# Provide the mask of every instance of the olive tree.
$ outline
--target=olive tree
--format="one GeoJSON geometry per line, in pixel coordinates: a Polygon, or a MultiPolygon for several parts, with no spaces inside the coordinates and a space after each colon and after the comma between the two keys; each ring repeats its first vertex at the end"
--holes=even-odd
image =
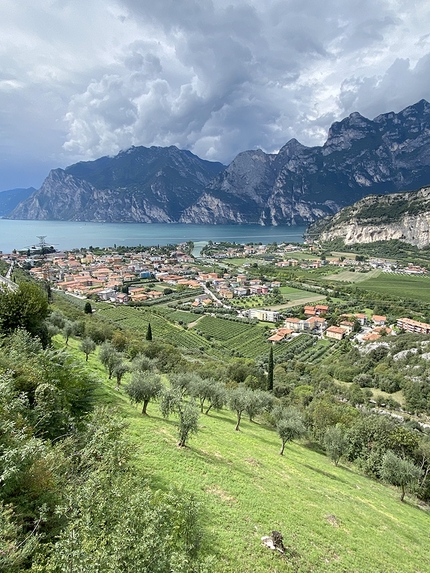
{"type": "Polygon", "coordinates": [[[243,413],[246,409],[252,397],[253,391],[249,389],[242,386],[240,386],[229,391],[228,398],[228,404],[230,409],[236,413],[237,419],[235,430],[238,431],[240,430],[240,424],[243,413]]]}
{"type": "Polygon", "coordinates": [[[96,347],[95,343],[91,338],[87,337],[82,340],[80,347],[81,351],[85,354],[86,358],[86,361],[88,361],[88,358],[91,353],[95,351],[96,347]]]}
{"type": "Polygon", "coordinates": [[[337,426],[332,426],[327,429],[324,436],[324,445],[327,453],[330,458],[335,464],[337,466],[342,456],[346,454],[348,449],[349,443],[348,439],[346,435],[343,427],[339,424],[335,425],[337,426]]]}
{"type": "Polygon", "coordinates": [[[269,411],[273,404],[273,398],[272,394],[266,391],[259,390],[255,390],[249,395],[249,399],[247,404],[245,410],[249,417],[249,421],[252,422],[255,416],[259,415],[265,411],[269,411]]]}
{"type": "Polygon", "coordinates": [[[205,415],[213,408],[219,411],[225,405],[227,397],[225,386],[222,383],[218,382],[211,378],[202,378],[199,376],[194,376],[191,382],[189,391],[191,396],[198,399],[201,413],[204,413],[205,403],[206,405],[205,415]]]}
{"type": "Polygon", "coordinates": [[[306,428],[297,409],[291,407],[284,410],[284,417],[279,420],[276,427],[278,434],[282,442],[280,453],[280,455],[283,455],[286,443],[295,439],[302,437],[306,432],[306,428]]]}
{"type": "Polygon", "coordinates": [[[191,374],[184,372],[170,375],[169,379],[172,388],[175,388],[179,390],[182,396],[191,395],[191,389],[193,385],[200,383],[201,379],[197,374],[191,374]]]}
{"type": "Polygon", "coordinates": [[[405,493],[410,491],[418,482],[422,474],[422,470],[416,466],[410,461],[399,457],[389,450],[385,454],[382,460],[381,475],[382,479],[395,486],[400,487],[401,491],[400,501],[404,502],[405,493]]]}
{"type": "Polygon", "coordinates": [[[150,401],[158,397],[160,394],[163,387],[160,376],[153,373],[137,371],[133,372],[131,382],[124,388],[130,398],[131,402],[137,404],[142,403],[142,414],[147,416],[147,407],[150,401]]]}
{"type": "Polygon", "coordinates": [[[130,371],[130,366],[127,362],[121,361],[115,365],[113,369],[113,374],[116,378],[117,386],[118,390],[120,388],[122,379],[126,373],[130,371]]]}
{"type": "Polygon", "coordinates": [[[149,358],[143,354],[139,353],[133,358],[131,367],[133,371],[139,371],[143,372],[152,371],[154,368],[154,361],[149,358]]]}
{"type": "Polygon", "coordinates": [[[99,356],[100,360],[103,365],[107,370],[109,379],[113,378],[112,377],[114,368],[121,362],[121,353],[117,352],[113,345],[109,342],[104,342],[100,348],[99,356]]]}
{"type": "Polygon", "coordinates": [[[163,417],[167,418],[172,414],[176,414],[178,417],[178,430],[179,438],[178,447],[185,447],[188,439],[191,434],[198,432],[198,421],[200,412],[196,404],[185,400],[179,388],[164,389],[166,390],[162,393],[160,407],[163,417]]]}

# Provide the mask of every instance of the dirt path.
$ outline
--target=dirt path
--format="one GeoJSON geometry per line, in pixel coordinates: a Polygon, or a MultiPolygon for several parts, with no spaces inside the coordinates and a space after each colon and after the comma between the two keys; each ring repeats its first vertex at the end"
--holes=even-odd
{"type": "Polygon", "coordinates": [[[203,315],[201,316],[196,320],[190,323],[188,323],[188,329],[191,328],[192,328],[206,315],[203,315]]]}

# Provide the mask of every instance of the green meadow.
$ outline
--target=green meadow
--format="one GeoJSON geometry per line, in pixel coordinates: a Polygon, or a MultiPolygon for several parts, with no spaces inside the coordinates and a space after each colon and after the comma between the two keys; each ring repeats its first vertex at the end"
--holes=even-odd
{"type": "Polygon", "coordinates": [[[323,277],[325,281],[326,280],[332,280],[336,281],[357,283],[367,281],[378,277],[381,275],[381,271],[377,269],[373,270],[368,272],[362,273],[364,272],[343,271],[323,277]]]}
{"type": "Polygon", "coordinates": [[[400,298],[418,300],[426,303],[430,302],[430,278],[425,276],[413,276],[390,273],[382,273],[379,275],[357,284],[357,288],[363,289],[379,293],[384,293],[400,297],[400,298]]]}
{"type": "MultiPolygon", "coordinates": [[[[200,504],[204,533],[203,552],[215,556],[212,573],[279,573],[283,572],[392,573],[425,573],[430,571],[430,514],[411,497],[401,504],[398,491],[366,478],[347,465],[334,466],[325,455],[314,449],[312,444],[305,441],[287,444],[283,458],[279,455],[280,441],[276,433],[261,421],[251,423],[244,417],[240,432],[234,431],[235,421],[233,414],[227,410],[200,416],[198,435],[191,437],[188,448],[177,448],[175,419],[162,419],[157,403],[151,404],[145,417],[128,400],[123,389],[116,390],[114,382],[109,380],[94,353],[86,364],[102,381],[97,396],[98,401],[108,404],[127,419],[130,435],[136,446],[135,470],[152,488],[164,490],[173,485],[193,493],[200,504]],[[283,533],[286,555],[275,554],[262,545],[261,537],[270,534],[273,529],[283,533]]],[[[70,351],[84,359],[76,341],[69,341],[70,351]]],[[[62,338],[56,337],[56,345],[63,345],[62,338]]]]}

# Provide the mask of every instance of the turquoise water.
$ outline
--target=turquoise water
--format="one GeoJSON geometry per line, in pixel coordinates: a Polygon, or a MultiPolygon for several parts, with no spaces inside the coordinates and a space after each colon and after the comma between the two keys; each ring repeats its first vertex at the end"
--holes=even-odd
{"type": "Polygon", "coordinates": [[[260,242],[264,244],[276,242],[303,242],[303,237],[306,227],[302,226],[286,226],[266,227],[258,225],[207,225],[171,224],[93,223],[53,221],[29,221],[0,219],[0,250],[4,253],[27,248],[39,242],[38,236],[46,236],[45,242],[50,245],[54,245],[57,250],[67,250],[89,246],[107,247],[116,245],[131,246],[144,245],[142,246],[175,244],[189,240],[195,242],[204,241],[227,241],[240,243],[255,242],[260,242]]]}

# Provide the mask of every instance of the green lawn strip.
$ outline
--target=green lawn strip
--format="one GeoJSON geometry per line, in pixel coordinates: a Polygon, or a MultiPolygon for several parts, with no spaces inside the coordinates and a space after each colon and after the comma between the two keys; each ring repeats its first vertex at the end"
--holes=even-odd
{"type": "Polygon", "coordinates": [[[199,315],[185,311],[175,310],[170,312],[168,316],[170,320],[177,321],[181,321],[185,324],[189,324],[196,321],[199,317],[199,315]]]}
{"type": "Polygon", "coordinates": [[[368,272],[362,273],[364,272],[343,271],[323,277],[321,277],[325,280],[341,281],[356,283],[367,281],[373,278],[376,278],[381,275],[382,271],[378,269],[373,270],[368,272]]]}
{"type": "MultiPolygon", "coordinates": [[[[116,390],[114,380],[109,381],[95,354],[84,364],[103,380],[96,399],[117,409],[128,421],[130,434],[137,447],[136,472],[141,472],[142,480],[157,489],[166,489],[173,485],[194,493],[202,506],[203,523],[206,534],[203,550],[218,557],[212,569],[213,573],[321,572],[376,573],[424,573],[430,569],[430,553],[428,549],[429,514],[417,508],[410,498],[402,505],[397,491],[359,475],[347,467],[332,465],[326,457],[311,450],[299,443],[287,444],[284,457],[279,456],[280,441],[274,431],[243,418],[240,432],[234,432],[234,416],[228,410],[201,417],[199,433],[191,438],[188,448],[178,450],[174,419],[163,420],[157,404],[150,404],[147,418],[130,404],[123,390],[116,390]],[[273,529],[282,531],[287,552],[286,560],[261,545],[261,536],[270,534],[273,529]]],[[[72,339],[68,350],[84,361],[84,355],[78,350],[79,342],[72,339]]],[[[61,347],[61,338],[57,336],[56,344],[61,347]]]]}
{"type": "Polygon", "coordinates": [[[294,288],[294,287],[287,286],[283,286],[279,288],[282,295],[283,294],[285,298],[286,298],[291,301],[293,301],[305,298],[310,295],[312,295],[315,293],[309,293],[309,291],[302,290],[294,288]]]}
{"type": "Polygon", "coordinates": [[[319,303],[324,304],[326,297],[325,295],[317,294],[308,291],[307,295],[300,299],[296,299],[296,300],[278,305],[274,305],[269,308],[272,310],[279,310],[303,306],[309,304],[315,304],[319,303]]]}
{"type": "Polygon", "coordinates": [[[205,547],[217,555],[217,563],[213,570],[221,572],[304,571],[393,572],[425,571],[430,563],[425,547],[430,516],[412,506],[400,504],[396,491],[358,475],[346,468],[333,466],[326,458],[298,444],[289,444],[283,458],[278,455],[280,444],[275,432],[244,419],[241,432],[234,432],[234,416],[228,412],[201,417],[199,434],[190,440],[190,447],[183,450],[176,448],[176,433],[174,424],[161,418],[156,403],[149,408],[149,417],[143,418],[137,410],[124,404],[131,432],[139,446],[137,465],[153,487],[164,489],[174,485],[193,491],[203,506],[209,537],[205,547]],[[261,535],[270,534],[273,528],[283,532],[289,556],[285,562],[261,546],[261,535]]]}

